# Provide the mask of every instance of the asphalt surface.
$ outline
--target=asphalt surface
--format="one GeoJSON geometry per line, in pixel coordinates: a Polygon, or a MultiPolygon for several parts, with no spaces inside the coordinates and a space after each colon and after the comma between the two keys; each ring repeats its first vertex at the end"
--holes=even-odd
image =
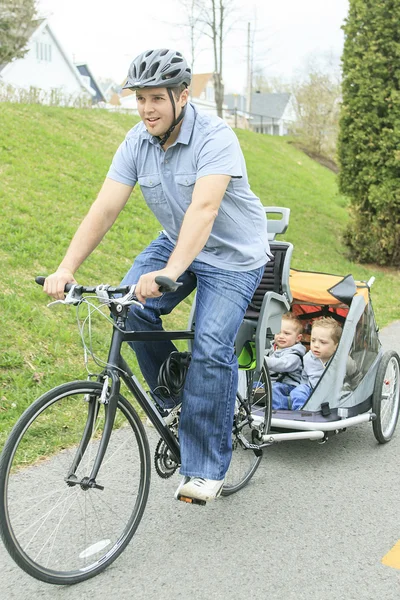
{"type": "MultiPolygon", "coordinates": [[[[133,540],[123,554],[105,572],[93,579],[73,587],[51,586],[32,579],[18,568],[0,544],[0,599],[5,600],[78,600],[112,598],[116,600],[146,599],[247,600],[397,600],[400,596],[400,570],[383,565],[382,559],[400,539],[400,430],[389,444],[381,446],[376,443],[370,423],[351,428],[322,445],[308,441],[286,442],[267,449],[260,467],[250,484],[237,494],[203,507],[186,505],[172,500],[179,479],[177,475],[168,480],[159,479],[153,469],[150,497],[143,519],[133,540]]],[[[400,351],[400,320],[380,332],[384,348],[400,351]]],[[[148,428],[152,449],[156,441],[154,429],[148,428]]]]}

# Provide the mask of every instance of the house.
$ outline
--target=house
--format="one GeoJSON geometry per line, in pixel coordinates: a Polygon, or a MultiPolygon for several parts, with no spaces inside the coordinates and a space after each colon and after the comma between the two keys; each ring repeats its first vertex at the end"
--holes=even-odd
{"type": "Polygon", "coordinates": [[[108,90],[106,94],[107,99],[107,103],[105,107],[109,110],[114,111],[138,114],[136,95],[135,91],[128,89],[122,89],[126,82],[126,77],[120,85],[114,85],[110,88],[108,90]]]}
{"type": "Polygon", "coordinates": [[[241,119],[246,118],[248,123],[248,128],[256,132],[260,133],[283,136],[289,133],[292,126],[296,120],[296,114],[294,106],[294,99],[291,93],[261,93],[257,92],[252,94],[251,99],[251,108],[250,112],[246,112],[246,97],[241,95],[233,94],[226,95],[224,99],[231,113],[237,118],[237,114],[241,119]]]}
{"type": "Polygon", "coordinates": [[[86,85],[92,89],[95,94],[92,98],[92,103],[97,104],[101,102],[104,103],[106,102],[106,97],[100,85],[96,80],[88,65],[85,63],[75,63],[75,67],[76,67],[86,85]]]}
{"type": "MultiPolygon", "coordinates": [[[[190,88],[190,100],[200,111],[216,115],[217,111],[215,101],[215,97],[213,77],[213,73],[206,73],[204,74],[197,74],[193,75],[192,82],[190,88]]],[[[134,91],[127,89],[122,89],[121,93],[117,95],[115,94],[109,101],[109,103],[114,105],[120,109],[137,111],[136,95],[134,91]]],[[[123,81],[122,86],[124,85],[126,80],[123,81]]]]}
{"type": "Polygon", "coordinates": [[[249,116],[246,110],[246,96],[236,93],[224,95],[224,101],[227,108],[225,112],[225,120],[231,127],[245,129],[250,129],[249,120],[249,116]]]}
{"type": "Polygon", "coordinates": [[[60,44],[46,19],[40,19],[36,23],[27,47],[28,51],[23,58],[14,60],[7,64],[0,66],[0,84],[10,85],[17,90],[28,90],[33,87],[41,91],[40,99],[45,103],[50,102],[52,97],[57,96],[61,104],[73,104],[79,98],[89,101],[96,95],[96,91],[84,80],[60,44]]]}
{"type": "Polygon", "coordinates": [[[215,94],[213,73],[204,73],[200,74],[193,74],[192,81],[190,88],[190,100],[200,111],[215,115],[217,115],[217,111],[215,101],[215,94]]]}
{"type": "Polygon", "coordinates": [[[109,79],[100,79],[99,81],[103,94],[105,98],[106,102],[111,102],[110,101],[116,93],[118,96],[122,90],[122,85],[116,84],[113,80],[109,79]]]}
{"type": "MultiPolygon", "coordinates": [[[[190,102],[194,104],[200,111],[214,115],[217,115],[217,110],[215,100],[214,80],[213,73],[203,73],[199,74],[193,74],[192,81],[190,88],[190,102]]],[[[137,113],[136,93],[129,89],[121,89],[125,83],[126,79],[121,83],[121,87],[119,93],[115,91],[108,101],[107,108],[114,108],[115,110],[132,111],[137,113]]],[[[223,107],[224,112],[227,107],[224,103],[223,107]]]]}

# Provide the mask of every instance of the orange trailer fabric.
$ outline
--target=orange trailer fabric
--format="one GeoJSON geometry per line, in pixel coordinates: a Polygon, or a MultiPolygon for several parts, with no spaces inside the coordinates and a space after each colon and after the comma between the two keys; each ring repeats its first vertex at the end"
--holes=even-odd
{"type": "MultiPolygon", "coordinates": [[[[334,275],[322,273],[302,271],[291,269],[290,272],[289,283],[294,303],[308,303],[313,305],[338,306],[342,305],[341,301],[334,297],[328,290],[343,280],[343,276],[334,275]]],[[[357,290],[356,295],[363,295],[367,305],[369,301],[369,291],[366,282],[356,281],[357,290]]]]}

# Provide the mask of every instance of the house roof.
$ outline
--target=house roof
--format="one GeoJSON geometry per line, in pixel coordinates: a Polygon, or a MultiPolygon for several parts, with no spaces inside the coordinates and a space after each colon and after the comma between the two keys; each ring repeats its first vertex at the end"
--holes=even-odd
{"type": "Polygon", "coordinates": [[[290,100],[291,94],[289,93],[253,93],[251,99],[251,113],[264,116],[278,119],[282,118],[284,112],[290,100]]]}
{"type": "MultiPolygon", "coordinates": [[[[251,114],[277,119],[281,119],[290,100],[291,94],[289,93],[253,93],[251,97],[251,114]]],[[[246,97],[238,94],[229,94],[224,96],[224,100],[230,110],[236,107],[239,110],[245,112],[246,110],[246,97]]]]}
{"type": "MultiPolygon", "coordinates": [[[[130,95],[135,94],[135,91],[131,89],[127,88],[124,89],[123,88],[120,94],[121,97],[125,97],[130,95]]],[[[125,85],[126,81],[126,79],[125,77],[123,84],[122,82],[122,86],[125,85]]]]}
{"type": "Polygon", "coordinates": [[[117,93],[113,93],[109,101],[109,104],[116,106],[117,106],[121,105],[120,100],[120,95],[117,93]]]}
{"type": "Polygon", "coordinates": [[[224,96],[224,102],[230,110],[237,108],[239,111],[244,112],[246,111],[246,98],[244,95],[238,94],[227,94],[225,95],[224,96]]]}
{"type": "MultiPolygon", "coordinates": [[[[258,116],[263,116],[278,119],[282,117],[291,97],[291,93],[252,93],[251,113],[258,116]]],[[[228,94],[224,96],[224,101],[230,110],[237,108],[239,111],[246,112],[246,96],[238,94],[228,94]]]]}
{"type": "Polygon", "coordinates": [[[82,76],[86,76],[90,78],[90,86],[96,93],[93,99],[97,102],[106,102],[106,99],[100,85],[97,82],[89,67],[86,63],[76,63],[75,66],[78,70],[82,76]]]}
{"type": "Polygon", "coordinates": [[[200,74],[194,74],[192,79],[191,88],[191,94],[193,98],[200,98],[201,94],[204,90],[207,84],[213,77],[213,73],[204,73],[200,74]]]}
{"type": "MultiPolygon", "coordinates": [[[[48,31],[58,49],[62,55],[66,63],[81,86],[92,96],[93,94],[90,87],[82,80],[78,71],[73,64],[71,60],[66,53],[58,40],[55,35],[47,20],[48,19],[40,19],[34,23],[38,26],[33,27],[31,36],[29,42],[31,41],[32,36],[40,32],[46,28],[48,31]]],[[[13,60],[0,68],[0,72],[9,67],[13,62],[13,60]]],[[[23,60],[22,58],[17,60],[23,60]]]]}

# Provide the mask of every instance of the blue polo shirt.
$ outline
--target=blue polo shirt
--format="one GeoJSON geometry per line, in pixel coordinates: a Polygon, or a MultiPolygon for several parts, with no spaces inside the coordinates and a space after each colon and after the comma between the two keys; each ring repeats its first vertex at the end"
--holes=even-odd
{"type": "Polygon", "coordinates": [[[177,240],[185,213],[192,200],[193,189],[197,179],[205,176],[218,174],[232,176],[223,198],[208,241],[196,259],[222,269],[242,271],[255,269],[265,264],[269,257],[269,249],[265,211],[258,197],[250,190],[244,157],[238,140],[232,129],[220,118],[199,112],[189,102],[176,142],[164,152],[156,139],[148,133],[142,121],[131,129],[115,154],[107,176],[116,181],[133,187],[138,182],[147,204],[161,224],[167,237],[175,244],[177,240]]]}

